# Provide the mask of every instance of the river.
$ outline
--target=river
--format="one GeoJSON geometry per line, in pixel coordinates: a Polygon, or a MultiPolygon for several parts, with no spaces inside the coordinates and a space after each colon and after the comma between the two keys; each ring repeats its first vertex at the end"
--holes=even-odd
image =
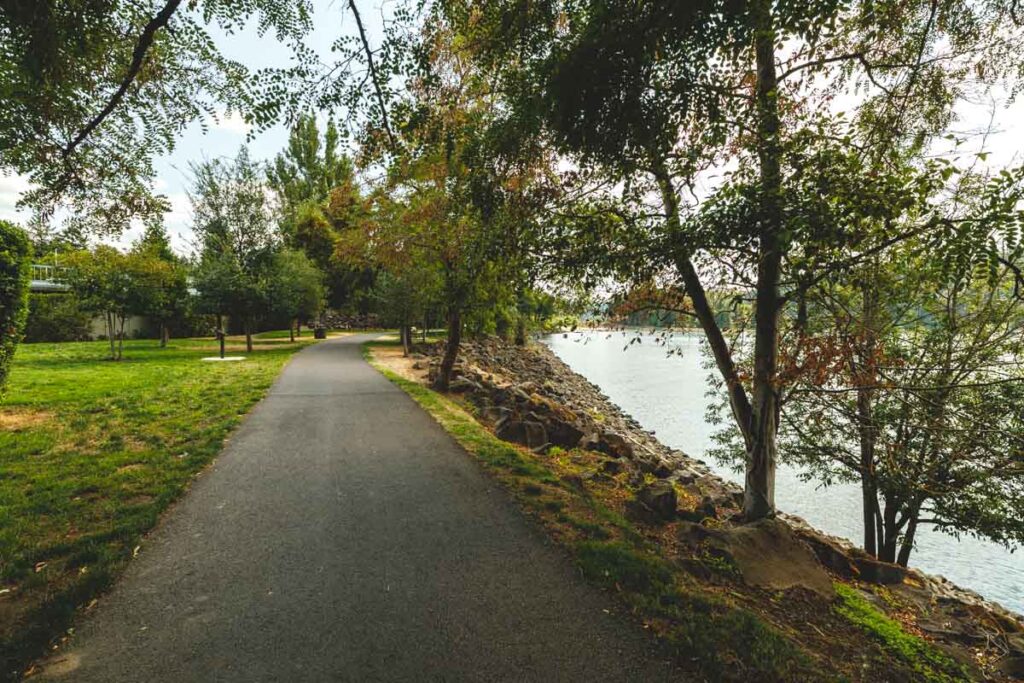
{"type": "MultiPolygon", "coordinates": [[[[715,427],[705,421],[709,372],[702,366],[701,335],[677,333],[668,344],[679,352],[672,355],[651,336],[641,335],[641,343],[624,348],[636,332],[589,332],[547,336],[542,340],[574,370],[601,388],[612,400],[667,445],[703,460],[719,475],[742,484],[743,476],[705,456],[715,427]]],[[[960,586],[971,589],[1019,613],[1024,613],[1024,550],[1013,553],[999,545],[971,537],[956,538],[924,526],[919,530],[910,564],[930,573],[942,575],[960,586]]],[[[860,544],[862,535],[859,487],[852,484],[837,484],[826,489],[815,482],[802,482],[794,468],[780,466],[776,476],[776,503],[780,509],[802,517],[817,528],[860,544]]]]}

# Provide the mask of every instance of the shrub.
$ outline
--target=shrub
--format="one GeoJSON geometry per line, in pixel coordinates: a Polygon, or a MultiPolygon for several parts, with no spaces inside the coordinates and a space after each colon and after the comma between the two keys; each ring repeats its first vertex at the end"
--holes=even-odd
{"type": "Polygon", "coordinates": [[[16,347],[22,336],[27,312],[31,258],[31,247],[26,234],[14,225],[0,220],[0,397],[2,394],[16,347]]]}
{"type": "Polygon", "coordinates": [[[70,294],[33,294],[30,298],[28,316],[24,334],[24,342],[59,342],[82,341],[90,338],[91,315],[81,310],[77,298],[70,294]]]}

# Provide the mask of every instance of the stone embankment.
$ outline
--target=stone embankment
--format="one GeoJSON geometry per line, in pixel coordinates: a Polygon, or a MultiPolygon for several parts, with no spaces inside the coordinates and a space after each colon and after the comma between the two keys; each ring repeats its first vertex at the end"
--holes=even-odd
{"type": "MultiPolygon", "coordinates": [[[[732,560],[742,565],[740,546],[751,544],[744,538],[749,532],[736,524],[742,504],[742,488],[713,474],[705,463],[666,446],[612,402],[598,387],[573,371],[544,346],[517,347],[495,340],[464,343],[449,388],[476,406],[478,418],[503,439],[542,452],[580,448],[604,454],[599,469],[585,476],[606,477],[622,474],[636,493],[629,512],[638,521],[683,520],[691,521],[689,535],[703,542],[714,540],[726,551],[733,547],[732,560]]],[[[768,546],[781,547],[795,537],[804,552],[808,547],[820,563],[835,576],[885,586],[889,592],[915,608],[914,626],[934,639],[956,648],[994,648],[1002,654],[998,668],[1012,677],[1024,677],[1024,618],[940,577],[874,560],[849,542],[818,531],[798,517],[780,513],[779,518],[787,524],[767,527],[754,543],[767,539],[768,546]]],[[[419,346],[414,367],[428,371],[429,380],[436,374],[442,349],[439,345],[419,346]]],[[[821,580],[812,578],[803,586],[821,592],[821,580]]]]}

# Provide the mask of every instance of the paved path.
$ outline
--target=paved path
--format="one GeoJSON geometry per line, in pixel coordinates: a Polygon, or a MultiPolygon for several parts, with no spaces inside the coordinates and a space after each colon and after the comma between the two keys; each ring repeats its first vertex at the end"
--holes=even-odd
{"type": "Polygon", "coordinates": [[[431,417],[361,359],[360,344],[368,337],[350,337],[317,344],[294,357],[266,398],[244,422],[214,464],[144,543],[141,552],[109,595],[79,625],[70,646],[46,665],[42,679],[113,683],[124,681],[665,681],[673,677],[645,632],[619,612],[610,598],[583,584],[562,552],[551,546],[431,417]]]}

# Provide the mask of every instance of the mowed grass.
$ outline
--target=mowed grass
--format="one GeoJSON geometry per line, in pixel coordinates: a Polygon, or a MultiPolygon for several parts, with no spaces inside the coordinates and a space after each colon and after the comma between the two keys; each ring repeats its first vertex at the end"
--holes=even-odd
{"type": "MultiPolygon", "coordinates": [[[[133,554],[142,534],[154,526],[161,512],[185,491],[191,479],[216,455],[233,428],[265,393],[291,355],[313,341],[310,333],[293,345],[285,340],[261,342],[244,362],[210,363],[199,359],[214,354],[218,344],[211,340],[173,340],[165,350],[154,341],[128,341],[121,362],[106,361],[106,342],[22,345],[17,352],[6,399],[0,406],[0,679],[12,677],[65,628],[76,607],[89,602],[133,554]]],[[[228,341],[232,354],[239,355],[241,339],[228,341]]]]}

